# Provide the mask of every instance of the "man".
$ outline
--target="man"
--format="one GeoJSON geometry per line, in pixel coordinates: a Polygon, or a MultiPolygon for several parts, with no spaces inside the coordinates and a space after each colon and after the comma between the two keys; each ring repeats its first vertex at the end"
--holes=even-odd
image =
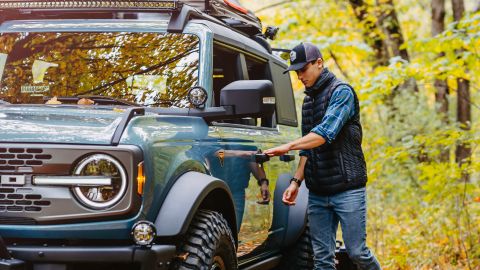
{"type": "Polygon", "coordinates": [[[314,256],[314,265],[316,270],[325,269],[335,269],[334,257],[335,253],[337,226],[341,224],[343,239],[350,258],[362,269],[382,269],[375,257],[366,246],[366,192],[365,187],[367,180],[366,166],[361,146],[362,134],[359,111],[359,103],[355,92],[352,87],[336,78],[324,65],[323,58],[318,48],[310,43],[303,43],[293,48],[290,54],[290,60],[291,64],[287,71],[295,71],[298,77],[306,87],[304,102],[302,108],[302,137],[292,142],[264,151],[271,156],[283,155],[291,150],[300,150],[300,160],[298,168],[283,196],[283,203],[294,206],[299,187],[304,179],[309,190],[308,211],[308,216],[314,256]]]}

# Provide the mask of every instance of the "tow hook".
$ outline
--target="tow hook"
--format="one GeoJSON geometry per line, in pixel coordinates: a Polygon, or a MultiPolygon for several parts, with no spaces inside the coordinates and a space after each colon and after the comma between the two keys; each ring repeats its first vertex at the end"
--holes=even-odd
{"type": "Polygon", "coordinates": [[[186,253],[180,254],[179,253],[176,257],[175,255],[175,259],[182,260],[180,261],[185,261],[189,255],[189,254],[187,251],[186,253]]]}
{"type": "Polygon", "coordinates": [[[0,235],[0,270],[24,270],[25,268],[25,264],[23,261],[12,258],[7,248],[5,243],[1,237],[0,235]]]}

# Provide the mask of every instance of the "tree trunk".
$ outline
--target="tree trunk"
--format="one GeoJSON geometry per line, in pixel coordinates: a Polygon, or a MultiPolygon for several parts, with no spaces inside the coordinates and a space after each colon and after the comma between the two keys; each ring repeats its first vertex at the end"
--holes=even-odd
{"type": "MultiPolygon", "coordinates": [[[[400,23],[396,12],[395,7],[393,0],[376,0],[376,4],[379,11],[377,15],[379,27],[382,29],[386,37],[386,42],[388,46],[389,50],[393,56],[397,56],[406,61],[410,62],[409,55],[407,49],[402,47],[405,42],[400,23]]],[[[418,87],[414,78],[409,78],[404,84],[399,87],[401,89],[412,89],[416,92],[418,92],[418,87]]]]}
{"type": "Polygon", "coordinates": [[[372,18],[370,12],[366,3],[362,0],[349,0],[349,2],[357,19],[363,26],[363,36],[367,44],[374,50],[375,54],[374,62],[374,66],[384,66],[388,65],[388,61],[390,57],[388,50],[387,45],[381,34],[381,30],[377,26],[370,18],[372,18]]]}
{"type": "Polygon", "coordinates": [[[465,12],[464,0],[452,0],[452,4],[453,18],[455,22],[457,22],[461,20],[465,12]]]}
{"type": "MultiPolygon", "coordinates": [[[[363,36],[366,42],[375,52],[374,67],[379,66],[387,66],[390,58],[394,56],[398,56],[407,61],[409,61],[408,51],[401,46],[405,43],[401,28],[394,6],[393,0],[376,0],[377,6],[370,9],[364,0],[349,0],[349,2],[357,19],[363,26],[363,36]],[[376,20],[371,18],[378,18],[376,20]]],[[[415,81],[413,77],[398,88],[412,88],[416,91],[419,91],[415,81]]]]}
{"type": "Polygon", "coordinates": [[[445,23],[444,20],[446,11],[445,8],[445,0],[432,0],[431,4],[432,12],[432,36],[435,36],[439,34],[444,31],[445,27],[445,23]]]}
{"type": "Polygon", "coordinates": [[[377,5],[380,9],[380,13],[378,15],[378,19],[381,26],[385,33],[387,38],[388,44],[394,56],[400,56],[403,60],[409,61],[409,56],[407,51],[405,48],[401,48],[405,41],[401,29],[400,23],[397,16],[393,0],[377,0],[377,5]]]}
{"type": "MultiPolygon", "coordinates": [[[[469,81],[464,78],[457,78],[457,121],[460,125],[461,129],[466,130],[470,130],[471,126],[471,113],[469,81]]],[[[457,146],[456,153],[456,161],[461,167],[461,165],[469,162],[471,155],[471,148],[468,143],[464,143],[457,146]]],[[[452,0],[452,7],[453,11],[454,21],[458,22],[463,16],[465,12],[464,0],[452,0]]],[[[467,181],[469,180],[469,175],[467,171],[462,174],[462,180],[467,181]]]]}
{"type": "MultiPolygon", "coordinates": [[[[449,105],[448,100],[449,90],[448,85],[446,80],[435,79],[434,86],[436,90],[435,99],[436,99],[437,111],[441,116],[443,122],[446,126],[448,123],[448,113],[449,105]]],[[[431,4],[432,20],[432,27],[431,31],[433,38],[445,30],[445,24],[444,20],[446,11],[445,10],[445,0],[432,0],[431,4]]],[[[449,161],[449,149],[445,150],[441,150],[440,161],[445,162],[449,161]]],[[[442,53],[437,56],[439,57],[443,57],[445,53],[442,53]]]]}

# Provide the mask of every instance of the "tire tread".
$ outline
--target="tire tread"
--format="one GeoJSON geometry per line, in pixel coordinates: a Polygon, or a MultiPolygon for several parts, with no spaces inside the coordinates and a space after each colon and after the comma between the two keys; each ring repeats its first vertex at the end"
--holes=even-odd
{"type": "Polygon", "coordinates": [[[196,214],[185,236],[183,244],[177,249],[179,254],[188,254],[185,260],[178,260],[172,265],[172,269],[179,270],[207,270],[211,264],[216,251],[217,245],[221,239],[226,237],[232,248],[234,262],[230,264],[232,269],[230,270],[237,270],[237,264],[235,250],[236,250],[233,236],[226,220],[220,213],[213,211],[200,209],[196,214]]]}

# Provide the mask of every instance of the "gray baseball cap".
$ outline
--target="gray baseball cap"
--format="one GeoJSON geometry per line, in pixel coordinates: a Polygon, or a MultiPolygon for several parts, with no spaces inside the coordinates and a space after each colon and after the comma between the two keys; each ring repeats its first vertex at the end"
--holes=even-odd
{"type": "Polygon", "coordinates": [[[294,71],[299,70],[306,66],[308,63],[323,57],[319,49],[314,44],[307,42],[303,42],[305,43],[301,43],[293,48],[290,53],[290,65],[284,73],[286,73],[290,71],[294,71]]]}

